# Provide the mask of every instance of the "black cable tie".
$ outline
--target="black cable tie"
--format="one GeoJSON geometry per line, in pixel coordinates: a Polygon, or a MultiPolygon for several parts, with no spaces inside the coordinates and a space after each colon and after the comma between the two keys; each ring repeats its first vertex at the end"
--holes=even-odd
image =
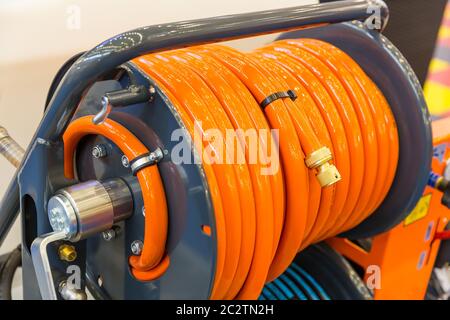
{"type": "Polygon", "coordinates": [[[292,90],[289,89],[289,90],[282,92],[277,92],[270,95],[265,98],[260,104],[261,108],[264,109],[270,104],[275,101],[279,99],[285,98],[289,98],[293,101],[295,101],[297,97],[296,93],[292,90]]]}

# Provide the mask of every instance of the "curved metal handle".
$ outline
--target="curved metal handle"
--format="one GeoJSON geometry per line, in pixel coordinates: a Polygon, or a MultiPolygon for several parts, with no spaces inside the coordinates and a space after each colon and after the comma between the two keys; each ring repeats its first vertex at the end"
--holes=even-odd
{"type": "Polygon", "coordinates": [[[189,46],[223,41],[290,30],[311,25],[327,23],[336,23],[354,20],[364,21],[373,15],[373,8],[378,7],[382,26],[388,21],[389,12],[385,3],[380,0],[347,0],[342,1],[293,7],[280,9],[224,16],[143,27],[120,34],[105,41],[79,58],[71,67],[58,87],[49,106],[48,111],[39,128],[36,137],[53,140],[58,140],[73,114],[84,89],[91,84],[100,76],[120,65],[132,59],[145,54],[189,46]]]}
{"type": "Polygon", "coordinates": [[[101,101],[102,105],[101,109],[95,116],[93,120],[93,124],[99,124],[103,122],[108,116],[111,111],[112,107],[124,106],[143,102],[150,101],[153,97],[155,93],[155,89],[152,87],[148,89],[144,86],[140,85],[130,85],[128,88],[110,92],[108,92],[103,96],[101,101]]]}
{"type": "MultiPolygon", "coordinates": [[[[149,53],[195,45],[216,42],[290,30],[310,25],[326,23],[336,23],[354,20],[364,21],[372,16],[374,7],[380,8],[379,12],[382,26],[386,24],[389,14],[386,4],[380,0],[347,0],[321,4],[317,4],[280,9],[172,23],[158,25],[140,28],[123,33],[105,41],[79,58],[71,67],[59,85],[39,126],[32,140],[39,138],[44,140],[58,141],[73,115],[84,90],[100,76],[120,65],[138,56],[149,53]]],[[[0,245],[4,239],[18,212],[19,202],[19,191],[16,175],[9,186],[0,206],[0,245]]],[[[25,157],[27,157],[31,147],[32,142],[26,152],[25,157]]]]}
{"type": "Polygon", "coordinates": [[[109,99],[105,96],[103,96],[101,101],[102,105],[102,107],[100,111],[94,116],[93,121],[94,124],[99,124],[103,122],[107,118],[110,113],[112,109],[112,107],[110,103],[109,104],[109,99]]]}

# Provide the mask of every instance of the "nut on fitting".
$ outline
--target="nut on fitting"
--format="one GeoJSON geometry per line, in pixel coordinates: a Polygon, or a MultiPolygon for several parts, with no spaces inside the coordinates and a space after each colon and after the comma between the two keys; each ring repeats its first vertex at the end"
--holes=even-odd
{"type": "Polygon", "coordinates": [[[318,180],[321,187],[326,187],[331,185],[341,180],[341,176],[338,170],[334,165],[329,163],[332,159],[332,155],[330,149],[324,146],[314,151],[307,156],[305,160],[305,163],[309,169],[317,168],[318,172],[316,176],[318,180]]]}
{"type": "Polygon", "coordinates": [[[73,262],[77,257],[77,253],[74,246],[66,244],[62,244],[64,245],[59,246],[58,250],[59,258],[64,261],[71,262],[73,262]]]}
{"type": "Polygon", "coordinates": [[[341,180],[341,176],[335,165],[331,164],[327,162],[318,168],[318,172],[316,176],[318,180],[321,187],[326,187],[332,185],[340,180],[341,180]]]}
{"type": "Polygon", "coordinates": [[[306,157],[305,162],[308,168],[313,169],[311,168],[316,168],[326,163],[331,160],[332,160],[332,156],[331,152],[329,148],[324,146],[312,152],[306,157]]]}

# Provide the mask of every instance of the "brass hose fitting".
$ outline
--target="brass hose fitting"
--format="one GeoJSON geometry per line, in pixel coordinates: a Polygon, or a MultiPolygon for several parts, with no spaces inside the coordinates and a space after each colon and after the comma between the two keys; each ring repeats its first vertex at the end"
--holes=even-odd
{"type": "Polygon", "coordinates": [[[306,157],[305,162],[308,168],[312,169],[317,168],[318,172],[316,176],[318,180],[321,187],[326,187],[332,185],[342,179],[338,170],[334,164],[329,163],[332,159],[332,155],[330,150],[325,146],[311,153],[306,157]]]}

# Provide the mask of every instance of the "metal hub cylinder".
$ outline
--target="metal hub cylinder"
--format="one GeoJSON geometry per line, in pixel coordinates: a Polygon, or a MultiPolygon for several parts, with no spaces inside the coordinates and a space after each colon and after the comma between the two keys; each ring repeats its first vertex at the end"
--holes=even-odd
{"type": "Polygon", "coordinates": [[[133,208],[131,192],[125,182],[120,179],[114,179],[101,182],[93,180],[74,185],[60,190],[48,201],[48,217],[53,230],[57,232],[61,231],[65,233],[68,240],[75,242],[111,228],[115,222],[123,220],[131,215],[133,208]]]}

